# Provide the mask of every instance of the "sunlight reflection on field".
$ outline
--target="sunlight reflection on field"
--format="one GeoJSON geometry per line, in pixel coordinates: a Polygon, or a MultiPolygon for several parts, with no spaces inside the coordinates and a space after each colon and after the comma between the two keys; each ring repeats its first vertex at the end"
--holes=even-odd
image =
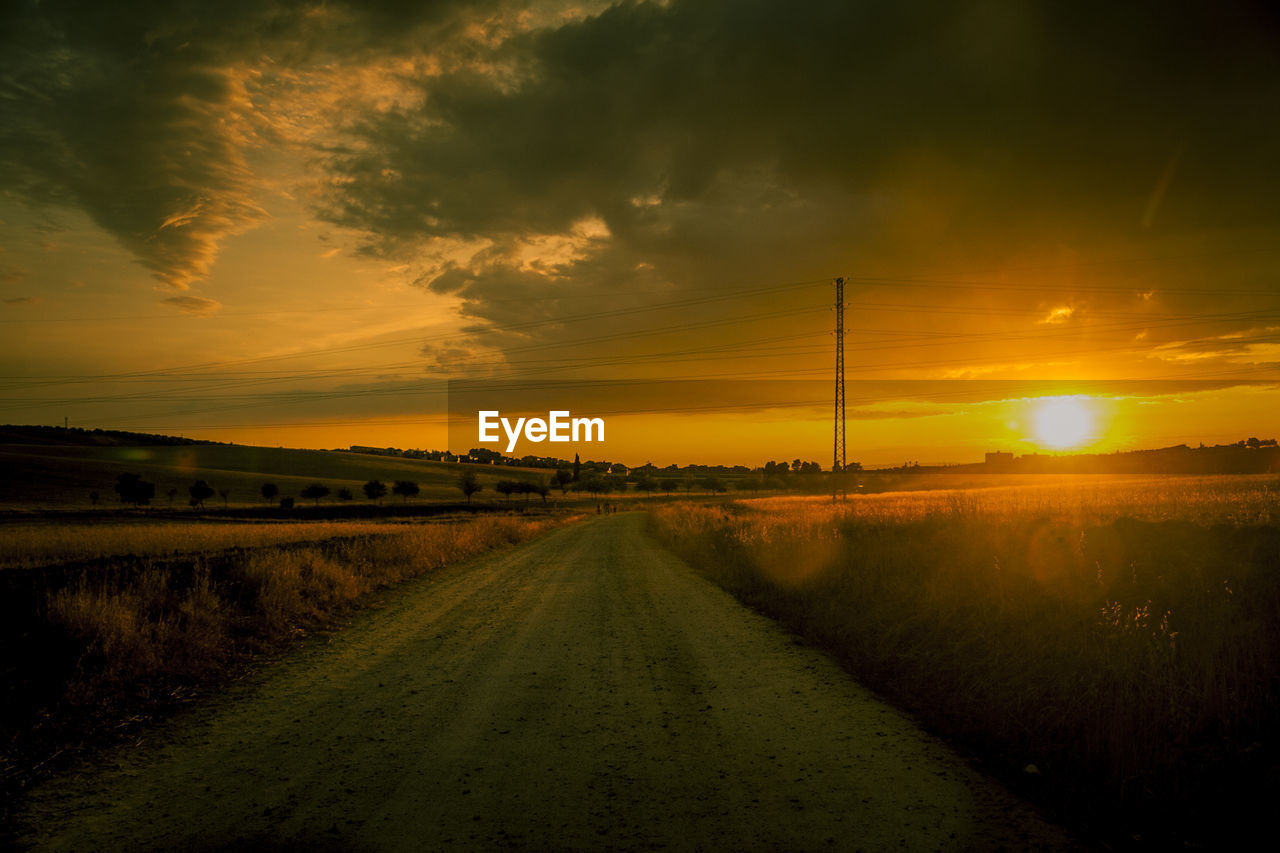
{"type": "Polygon", "coordinates": [[[815,523],[852,516],[867,520],[901,521],[926,518],[940,514],[991,517],[1018,515],[1042,515],[1079,520],[1096,520],[1122,515],[1149,520],[1193,520],[1204,523],[1267,523],[1280,516],[1280,475],[1148,476],[1065,475],[1027,477],[1009,485],[987,485],[971,488],[944,488],[851,495],[844,501],[833,502],[830,496],[765,497],[738,501],[752,509],[785,512],[795,521],[797,514],[815,523]]]}

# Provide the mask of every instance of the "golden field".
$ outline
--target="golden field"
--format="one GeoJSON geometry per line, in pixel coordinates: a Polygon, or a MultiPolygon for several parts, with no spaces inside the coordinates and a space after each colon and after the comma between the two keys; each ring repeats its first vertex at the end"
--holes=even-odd
{"type": "Polygon", "coordinates": [[[1167,827],[1254,806],[1275,787],[1280,751],[1272,740],[1280,714],[1280,497],[1276,478],[1061,478],[1030,486],[855,496],[843,502],[817,498],[774,498],[715,505],[681,504],[655,510],[655,530],[662,540],[732,594],[832,652],[864,683],[917,714],[932,729],[971,745],[1018,786],[1048,802],[1075,824],[1094,826],[1115,820],[1167,827]]]}

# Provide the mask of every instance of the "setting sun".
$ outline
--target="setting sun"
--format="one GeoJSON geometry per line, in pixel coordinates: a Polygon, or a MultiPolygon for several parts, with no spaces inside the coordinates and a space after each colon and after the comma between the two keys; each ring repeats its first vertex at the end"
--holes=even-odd
{"type": "Polygon", "coordinates": [[[1065,449],[1079,446],[1092,436],[1094,419],[1092,412],[1086,403],[1079,398],[1059,397],[1044,399],[1038,403],[1034,417],[1036,439],[1043,445],[1057,449],[1065,449]]]}

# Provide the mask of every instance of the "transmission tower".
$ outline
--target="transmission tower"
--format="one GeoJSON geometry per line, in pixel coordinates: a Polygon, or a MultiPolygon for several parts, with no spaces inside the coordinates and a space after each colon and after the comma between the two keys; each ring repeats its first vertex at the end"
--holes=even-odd
{"type": "Polygon", "coordinates": [[[835,338],[836,344],[835,367],[834,434],[833,453],[833,500],[837,490],[844,492],[846,488],[845,484],[846,452],[844,335],[843,313],[844,307],[843,294],[845,281],[843,277],[838,277],[834,280],[835,288],[835,338]]]}

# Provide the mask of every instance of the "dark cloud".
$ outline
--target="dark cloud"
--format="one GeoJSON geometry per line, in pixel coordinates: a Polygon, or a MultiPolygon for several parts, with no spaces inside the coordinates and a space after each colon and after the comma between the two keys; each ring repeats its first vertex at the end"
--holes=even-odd
{"type": "MultiPolygon", "coordinates": [[[[954,272],[1128,251],[1151,255],[1170,245],[1195,248],[1218,260],[1130,272],[1083,270],[1075,280],[1159,291],[1151,310],[1200,311],[1208,299],[1162,294],[1181,285],[1275,288],[1275,260],[1244,257],[1276,225],[1280,192],[1280,39],[1271,6],[1246,0],[1176,7],[1161,3],[887,2],[622,2],[589,15],[566,2],[233,2],[219,4],[58,2],[9,6],[0,42],[0,182],[22,199],[82,208],[168,286],[182,290],[207,272],[226,238],[262,219],[262,183],[251,154],[271,147],[322,169],[319,216],[359,233],[364,253],[412,263],[423,287],[458,296],[477,324],[527,328],[476,340],[503,349],[566,338],[555,317],[588,312],[601,294],[643,292],[655,300],[758,282],[792,281],[842,272],[954,272]],[[361,101],[360,71],[379,64],[379,79],[414,93],[414,98],[361,101]],[[329,106],[279,115],[321,83],[331,88],[329,106]],[[307,122],[316,135],[289,136],[293,121],[307,122]],[[399,67],[389,60],[414,57],[432,61],[399,67]]],[[[1078,327],[1132,300],[1095,294],[1071,320],[1078,327]]],[[[1033,292],[1003,298],[1044,318],[1062,306],[1033,292]]],[[[638,323],[614,317],[592,325],[602,333],[638,323]]],[[[1253,299],[1222,294],[1225,308],[1253,299]]],[[[696,320],[721,307],[690,310],[696,320]]]]}
{"type": "MultiPolygon", "coordinates": [[[[589,216],[602,219],[610,238],[550,274],[491,256],[437,266],[422,280],[435,290],[463,295],[469,313],[502,324],[512,319],[504,296],[542,293],[555,300],[568,279],[587,292],[635,287],[640,274],[669,288],[705,290],[750,281],[784,281],[846,270],[953,271],[1119,252],[1156,253],[1171,244],[1197,246],[1226,257],[1210,270],[1195,264],[1134,274],[1084,270],[1080,280],[1146,288],[1274,285],[1275,261],[1240,261],[1241,244],[1278,220],[1280,121],[1280,65],[1275,18],[1262,3],[1228,3],[1171,10],[1163,4],[891,3],[713,3],[621,3],[595,16],[514,36],[493,50],[491,74],[470,66],[422,82],[422,107],[370,114],[352,128],[363,144],[333,156],[327,165],[338,179],[325,199],[324,217],[367,234],[365,252],[412,259],[430,239],[491,240],[503,251],[534,235],[566,234],[589,216]]],[[[1005,298],[1048,313],[1059,306],[1025,294],[1005,298]]],[[[1132,300],[1095,294],[1090,307],[1105,312],[1132,300]]],[[[1172,299],[1163,308],[1185,310],[1194,301],[1172,299]]]]}
{"type": "Polygon", "coordinates": [[[165,284],[180,289],[207,272],[220,240],[250,225],[262,215],[252,196],[253,181],[244,160],[243,141],[243,86],[226,60],[201,40],[194,22],[181,27],[157,7],[139,9],[137,15],[92,4],[41,4],[9,21],[3,86],[6,91],[0,152],[9,187],[34,203],[76,206],[113,235],[165,284]]]}
{"type": "Polygon", "coordinates": [[[208,272],[224,239],[261,221],[261,178],[249,167],[249,155],[260,145],[280,142],[272,136],[272,105],[257,98],[264,73],[303,69],[315,64],[356,60],[379,44],[391,51],[405,51],[420,28],[447,18],[459,3],[324,3],[231,1],[217,4],[142,2],[107,4],[89,2],[7,3],[0,39],[0,185],[36,205],[65,205],[81,209],[129,250],[164,284],[181,291],[208,272]]]}
{"type": "Polygon", "coordinates": [[[333,200],[335,219],[368,228],[385,244],[427,236],[562,231],[582,215],[601,214],[616,231],[645,233],[646,212],[629,202],[639,196],[718,207],[782,205],[822,190],[862,210],[918,192],[918,182],[943,178],[955,213],[978,214],[978,223],[959,223],[964,232],[997,216],[1006,222],[1046,216],[1065,205],[1136,226],[1172,152],[1186,152],[1167,215],[1212,224],[1237,214],[1275,213],[1272,202],[1246,190],[1280,171],[1270,156],[1280,120],[1261,111],[1277,92],[1277,57],[1253,7],[1225,4],[1176,16],[1157,5],[976,3],[808,4],[799,15],[776,3],[675,2],[665,5],[627,2],[586,20],[511,38],[494,58],[515,71],[492,77],[467,70],[423,83],[428,96],[421,110],[373,116],[361,128],[372,148],[333,164],[349,182],[333,200]]]}

